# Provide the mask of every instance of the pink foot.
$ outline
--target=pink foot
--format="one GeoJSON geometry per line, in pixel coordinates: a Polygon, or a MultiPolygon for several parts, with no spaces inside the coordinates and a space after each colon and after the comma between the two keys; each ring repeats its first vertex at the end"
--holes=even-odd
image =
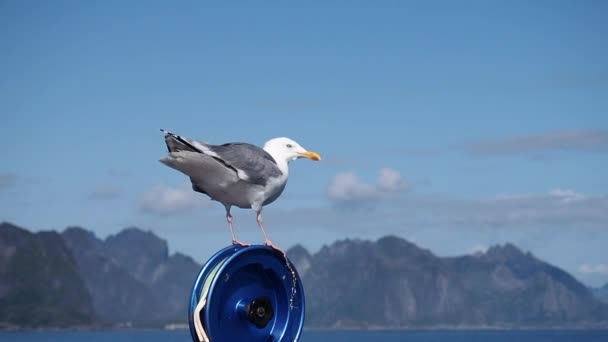
{"type": "Polygon", "coordinates": [[[247,247],[251,245],[252,244],[246,243],[244,243],[240,241],[233,239],[232,242],[233,245],[238,245],[242,247],[247,247]]]}
{"type": "Polygon", "coordinates": [[[279,247],[273,243],[269,240],[266,240],[265,243],[265,245],[270,247],[284,255],[286,255],[286,253],[279,247]]]}

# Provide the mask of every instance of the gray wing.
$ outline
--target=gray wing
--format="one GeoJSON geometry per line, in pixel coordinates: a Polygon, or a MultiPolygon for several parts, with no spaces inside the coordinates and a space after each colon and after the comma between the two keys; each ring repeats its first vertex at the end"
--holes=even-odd
{"type": "Polygon", "coordinates": [[[251,144],[245,143],[229,143],[221,145],[207,145],[210,151],[210,155],[215,154],[214,157],[222,162],[227,166],[235,170],[240,178],[254,184],[265,186],[269,178],[275,178],[281,176],[282,174],[275,161],[271,155],[263,149],[251,144]]]}
{"type": "MultiPolygon", "coordinates": [[[[234,172],[238,175],[238,170],[232,166],[228,164],[223,160],[214,152],[210,148],[212,145],[205,143],[192,140],[186,138],[168,131],[161,129],[165,136],[165,140],[168,150],[170,154],[178,152],[190,152],[203,154],[213,158],[227,168],[234,172]]],[[[171,161],[169,159],[165,159],[165,162],[169,163],[171,161]]]]}
{"type": "MultiPolygon", "coordinates": [[[[269,178],[282,176],[282,174],[275,161],[266,151],[254,145],[246,143],[229,143],[221,145],[213,145],[197,141],[191,140],[162,129],[161,130],[165,135],[165,140],[170,156],[175,153],[194,153],[188,159],[198,159],[194,156],[199,153],[214,159],[228,169],[235,173],[238,178],[254,184],[265,186],[269,178]]],[[[173,158],[163,158],[162,162],[183,172],[191,176],[195,170],[183,170],[175,164],[173,158]]],[[[203,193],[202,189],[193,189],[203,193]]]]}
{"type": "Polygon", "coordinates": [[[168,152],[177,152],[182,151],[197,152],[204,153],[204,152],[208,145],[204,143],[192,140],[186,138],[168,131],[161,129],[165,136],[165,141],[167,146],[168,152]]]}

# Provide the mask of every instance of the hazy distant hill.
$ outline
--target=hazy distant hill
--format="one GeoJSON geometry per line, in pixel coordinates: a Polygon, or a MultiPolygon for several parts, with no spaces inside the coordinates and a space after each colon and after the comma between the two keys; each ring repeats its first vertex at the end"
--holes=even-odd
{"type": "Polygon", "coordinates": [[[80,275],[72,254],[63,241],[60,235],[54,232],[42,232],[34,234],[8,223],[1,223],[0,228],[0,327],[61,327],[84,326],[94,323],[94,312],[91,298],[80,275]]]}
{"type": "MultiPolygon", "coordinates": [[[[302,276],[306,294],[307,326],[333,328],[471,327],[491,326],[522,327],[608,326],[608,305],[602,303],[584,286],[567,273],[542,261],[510,244],[493,247],[483,254],[450,258],[442,258],[403,239],[388,236],[375,241],[345,240],[324,247],[313,255],[299,245],[287,251],[302,276]]],[[[178,253],[169,256],[167,243],[152,233],[131,227],[103,240],[83,228],[72,227],[59,234],[53,232],[33,233],[4,222],[0,227],[0,327],[69,327],[107,324],[157,327],[172,322],[186,322],[187,306],[192,284],[201,267],[190,258],[178,253]]]]}
{"type": "Polygon", "coordinates": [[[108,322],[117,323],[130,322],[139,326],[157,326],[174,322],[186,322],[188,301],[192,284],[201,266],[190,258],[178,253],[169,256],[167,242],[150,232],[145,232],[136,228],[128,228],[102,241],[86,230],[72,227],[66,230],[61,234],[76,258],[80,272],[92,297],[95,309],[101,319],[108,322]]]}
{"type": "Polygon", "coordinates": [[[123,326],[158,327],[168,323],[187,322],[187,307],[192,284],[201,266],[190,258],[179,253],[169,256],[166,242],[153,234],[134,228],[126,229],[104,240],[98,239],[93,233],[82,228],[71,227],[60,234],[53,232],[43,232],[34,234],[8,223],[1,223],[0,228],[0,327],[62,327],[119,325],[123,326]]]}
{"type": "Polygon", "coordinates": [[[604,287],[592,289],[593,294],[601,301],[605,303],[608,303],[608,283],[603,286],[604,287]]]}
{"type": "Polygon", "coordinates": [[[313,255],[300,246],[293,248],[288,252],[303,277],[307,302],[307,326],[334,328],[357,327],[409,327],[446,326],[550,326],[599,325],[608,326],[608,307],[596,300],[588,289],[564,271],[541,261],[509,244],[490,248],[485,254],[452,258],[440,258],[428,251],[397,237],[385,237],[376,242],[353,240],[339,241],[313,255]]]}

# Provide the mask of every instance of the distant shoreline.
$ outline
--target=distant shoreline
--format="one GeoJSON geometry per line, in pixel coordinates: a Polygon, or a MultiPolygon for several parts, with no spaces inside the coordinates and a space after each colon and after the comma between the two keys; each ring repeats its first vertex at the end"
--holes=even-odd
{"type": "MultiPolygon", "coordinates": [[[[334,328],[312,327],[304,327],[304,331],[317,331],[330,332],[334,331],[338,332],[343,331],[519,331],[574,331],[587,330],[608,331],[608,322],[606,325],[572,326],[522,326],[518,327],[496,326],[439,326],[417,327],[346,327],[334,328]]],[[[188,328],[174,328],[170,329],[164,328],[147,328],[143,327],[139,328],[123,328],[119,327],[113,328],[106,327],[102,328],[98,327],[76,327],[66,328],[56,327],[34,328],[10,327],[1,327],[0,332],[101,332],[124,331],[188,331],[188,328]]]]}
{"type": "Polygon", "coordinates": [[[542,331],[562,331],[593,330],[608,331],[608,322],[606,325],[596,326],[555,326],[541,327],[529,326],[517,327],[495,326],[469,326],[465,327],[455,326],[440,326],[418,327],[367,327],[369,328],[360,327],[346,328],[348,327],[335,328],[305,327],[304,331],[515,331],[519,330],[542,331]]]}

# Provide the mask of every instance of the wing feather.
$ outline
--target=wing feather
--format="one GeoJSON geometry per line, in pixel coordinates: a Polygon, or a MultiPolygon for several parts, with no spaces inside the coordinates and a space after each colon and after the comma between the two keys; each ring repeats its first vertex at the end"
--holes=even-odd
{"type": "MultiPolygon", "coordinates": [[[[246,143],[229,143],[221,145],[213,145],[188,139],[165,130],[161,129],[165,136],[165,141],[168,149],[171,154],[178,152],[185,152],[200,153],[213,158],[225,167],[235,173],[239,179],[255,184],[265,186],[269,178],[281,177],[282,173],[272,156],[260,147],[246,143]]],[[[193,189],[200,192],[205,192],[200,189],[193,189]]]]}
{"type": "Polygon", "coordinates": [[[219,159],[236,170],[239,177],[240,178],[254,184],[265,185],[269,178],[281,177],[282,173],[272,156],[263,149],[251,144],[245,143],[229,143],[221,145],[209,145],[210,150],[216,154],[219,159]]]}

